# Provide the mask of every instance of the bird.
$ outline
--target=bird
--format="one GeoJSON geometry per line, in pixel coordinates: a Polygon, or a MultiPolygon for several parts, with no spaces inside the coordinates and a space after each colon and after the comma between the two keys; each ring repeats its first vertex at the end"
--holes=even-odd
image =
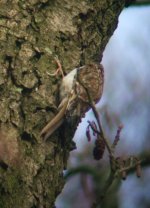
{"type": "Polygon", "coordinates": [[[72,118],[77,117],[82,118],[89,109],[90,108],[89,99],[87,92],[89,93],[91,98],[95,105],[100,99],[101,99],[103,91],[104,79],[104,69],[102,65],[103,64],[92,63],[90,63],[83,66],[74,69],[65,76],[63,77],[61,82],[59,91],[60,97],[60,103],[58,107],[58,112],[54,118],[43,128],[40,134],[41,137],[46,141],[48,137],[50,137],[53,132],[59,128],[66,119],[69,123],[70,122],[72,118]]]}

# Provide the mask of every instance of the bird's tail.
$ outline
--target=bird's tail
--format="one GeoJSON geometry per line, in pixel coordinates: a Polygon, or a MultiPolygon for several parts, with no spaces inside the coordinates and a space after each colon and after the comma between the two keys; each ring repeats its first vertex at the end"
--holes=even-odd
{"type": "Polygon", "coordinates": [[[66,110],[68,102],[66,102],[56,116],[43,128],[40,134],[41,138],[42,136],[45,141],[46,141],[46,140],[54,131],[60,127],[64,120],[66,110]]]}

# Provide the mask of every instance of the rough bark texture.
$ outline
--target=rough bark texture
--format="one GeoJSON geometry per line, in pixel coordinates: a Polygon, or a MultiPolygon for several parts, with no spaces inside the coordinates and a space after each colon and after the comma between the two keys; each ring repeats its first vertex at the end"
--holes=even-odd
{"type": "Polygon", "coordinates": [[[56,197],[61,190],[64,183],[62,174],[71,146],[71,140],[76,126],[73,126],[73,131],[68,133],[68,129],[54,133],[46,143],[39,137],[40,129],[55,115],[58,103],[57,98],[58,78],[50,76],[56,69],[56,65],[54,59],[58,57],[66,73],[67,73],[75,67],[82,65],[88,62],[101,60],[102,53],[109,39],[117,26],[118,17],[124,6],[124,0],[47,0],[1,0],[0,3],[0,105],[0,194],[0,208],[29,208],[42,207],[49,208],[53,206],[56,197]],[[61,142],[63,137],[65,141],[61,142]]]}

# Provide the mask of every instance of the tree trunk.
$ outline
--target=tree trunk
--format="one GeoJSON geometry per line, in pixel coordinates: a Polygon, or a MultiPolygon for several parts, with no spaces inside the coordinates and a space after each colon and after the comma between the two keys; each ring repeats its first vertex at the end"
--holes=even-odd
{"type": "Polygon", "coordinates": [[[64,184],[62,172],[66,164],[69,152],[72,147],[72,139],[77,123],[72,128],[70,132],[64,124],[63,131],[56,131],[46,143],[40,137],[40,131],[49,120],[53,118],[56,113],[58,104],[58,85],[61,77],[49,75],[55,72],[56,68],[55,58],[59,59],[66,74],[76,67],[92,61],[101,61],[103,51],[109,39],[117,26],[118,17],[124,6],[124,0],[92,0],[94,1],[86,0],[31,0],[27,1],[21,0],[1,0],[0,3],[0,105],[0,193],[0,208],[37,208],[48,208],[53,207],[55,199],[62,189],[64,184]]]}

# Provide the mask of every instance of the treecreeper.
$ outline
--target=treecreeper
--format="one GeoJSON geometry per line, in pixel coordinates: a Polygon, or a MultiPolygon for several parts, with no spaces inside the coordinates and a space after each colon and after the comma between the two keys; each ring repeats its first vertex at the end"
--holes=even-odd
{"type": "Polygon", "coordinates": [[[56,129],[58,129],[61,125],[66,119],[69,123],[70,122],[72,118],[77,117],[81,119],[90,107],[89,99],[88,95],[89,94],[91,98],[95,105],[100,99],[101,99],[103,90],[104,80],[104,72],[103,67],[101,64],[91,63],[81,67],[73,69],[73,70],[64,77],[63,77],[62,81],[60,85],[60,103],[58,107],[58,112],[56,116],[43,128],[40,135],[41,135],[45,141],[56,129]],[[88,90],[88,94],[87,93],[88,90]]]}

